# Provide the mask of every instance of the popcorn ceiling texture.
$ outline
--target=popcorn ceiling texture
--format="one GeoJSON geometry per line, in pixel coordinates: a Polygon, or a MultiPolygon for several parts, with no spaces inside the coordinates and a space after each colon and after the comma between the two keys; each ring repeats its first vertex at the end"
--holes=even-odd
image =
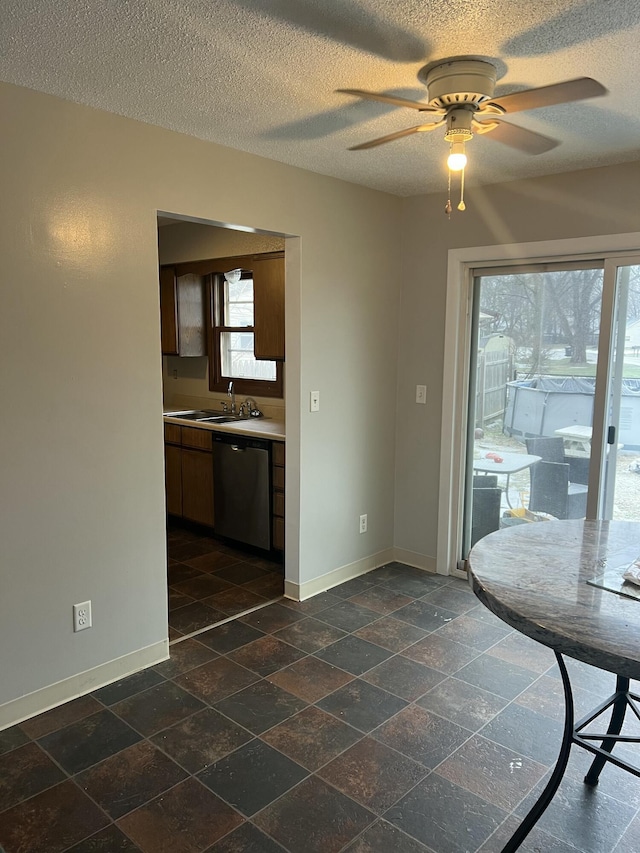
{"type": "Polygon", "coordinates": [[[446,145],[439,132],[415,135],[369,151],[349,152],[347,147],[421,122],[411,109],[364,102],[334,92],[338,88],[364,88],[424,100],[427,92],[416,76],[425,63],[453,56],[470,55],[499,60],[498,94],[584,76],[595,77],[610,90],[606,98],[515,114],[512,122],[560,139],[563,145],[539,157],[523,155],[485,137],[474,139],[469,148],[468,182],[483,184],[636,160],[640,135],[640,67],[634,59],[640,37],[640,3],[636,0],[412,0],[80,0],[64,4],[56,0],[4,0],[0,33],[0,79],[279,161],[404,196],[444,190],[446,145]]]}

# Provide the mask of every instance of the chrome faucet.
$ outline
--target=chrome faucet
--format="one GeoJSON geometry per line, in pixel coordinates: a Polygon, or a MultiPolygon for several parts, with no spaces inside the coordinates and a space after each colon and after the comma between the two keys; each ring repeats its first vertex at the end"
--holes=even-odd
{"type": "Polygon", "coordinates": [[[230,381],[228,386],[227,395],[231,400],[231,413],[236,415],[236,400],[233,381],[230,381]]]}

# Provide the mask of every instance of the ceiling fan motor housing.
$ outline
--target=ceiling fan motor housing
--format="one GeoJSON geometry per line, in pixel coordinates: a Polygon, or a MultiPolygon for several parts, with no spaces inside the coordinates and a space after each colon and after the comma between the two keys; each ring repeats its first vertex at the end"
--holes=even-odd
{"type": "Polygon", "coordinates": [[[430,106],[447,109],[453,107],[467,105],[473,109],[478,107],[493,96],[496,82],[496,69],[491,63],[480,60],[455,60],[437,65],[429,69],[425,76],[430,106]]]}

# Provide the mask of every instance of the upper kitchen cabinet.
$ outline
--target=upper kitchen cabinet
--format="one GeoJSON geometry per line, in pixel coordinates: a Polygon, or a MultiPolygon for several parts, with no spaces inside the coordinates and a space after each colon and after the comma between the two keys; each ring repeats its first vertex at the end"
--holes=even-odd
{"type": "Polygon", "coordinates": [[[255,359],[279,361],[285,361],[285,279],[284,256],[280,253],[272,255],[254,256],[252,262],[255,315],[254,325],[255,329],[254,351],[255,359]]]}
{"type": "Polygon", "coordinates": [[[162,266],[160,272],[161,338],[163,355],[189,357],[206,356],[205,297],[206,290],[204,276],[190,272],[178,275],[175,266],[162,266]]]}

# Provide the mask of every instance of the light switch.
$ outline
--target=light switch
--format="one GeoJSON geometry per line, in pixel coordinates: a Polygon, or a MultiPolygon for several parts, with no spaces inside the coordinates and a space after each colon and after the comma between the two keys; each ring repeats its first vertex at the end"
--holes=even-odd
{"type": "Polygon", "coordinates": [[[426,385],[416,385],[416,403],[421,404],[426,404],[427,389],[426,385]]]}
{"type": "Polygon", "coordinates": [[[310,391],[310,412],[318,412],[320,408],[319,391],[310,391]]]}

